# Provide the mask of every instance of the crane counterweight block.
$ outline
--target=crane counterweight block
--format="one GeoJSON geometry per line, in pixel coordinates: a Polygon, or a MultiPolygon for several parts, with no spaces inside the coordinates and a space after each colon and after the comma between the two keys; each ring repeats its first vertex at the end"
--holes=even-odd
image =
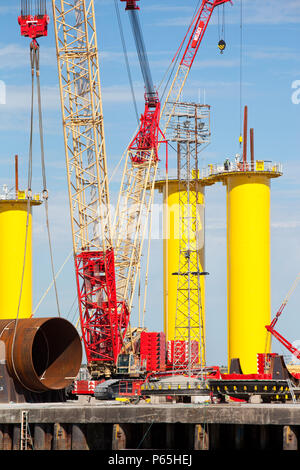
{"type": "Polygon", "coordinates": [[[123,344],[129,321],[129,312],[124,301],[117,301],[116,288],[114,254],[113,250],[110,249],[105,252],[101,251],[88,251],[75,255],[75,262],[76,274],[80,311],[81,327],[83,335],[83,339],[88,362],[111,363],[115,364],[123,344]]]}

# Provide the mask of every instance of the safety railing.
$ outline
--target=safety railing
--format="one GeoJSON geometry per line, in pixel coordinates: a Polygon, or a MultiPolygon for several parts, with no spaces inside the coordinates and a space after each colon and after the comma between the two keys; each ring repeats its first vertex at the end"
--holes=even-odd
{"type": "MultiPolygon", "coordinates": [[[[9,189],[4,185],[0,190],[0,200],[27,200],[28,196],[27,191],[17,191],[9,189]]],[[[36,194],[32,194],[30,198],[34,201],[39,201],[42,199],[40,194],[38,193],[36,194]]]]}
{"type": "MultiPolygon", "coordinates": [[[[196,170],[192,170],[191,173],[190,181],[197,179],[204,179],[213,176],[221,175],[229,173],[244,172],[248,172],[250,171],[260,173],[264,172],[275,174],[282,174],[283,170],[282,164],[280,163],[269,161],[257,160],[253,162],[232,162],[227,160],[222,164],[210,164],[205,168],[196,172],[196,170]]],[[[170,182],[174,180],[178,180],[178,177],[176,169],[171,169],[168,174],[168,179],[170,182]]],[[[164,169],[161,169],[157,175],[157,181],[166,179],[166,174],[164,169]]],[[[180,177],[185,181],[185,174],[180,177]]]]}
{"type": "Polygon", "coordinates": [[[253,162],[233,162],[226,160],[223,165],[217,164],[209,164],[207,168],[201,170],[201,174],[200,178],[202,179],[206,178],[220,174],[236,172],[246,172],[251,171],[259,173],[261,172],[276,173],[282,173],[282,165],[283,164],[269,161],[257,160],[253,162]]]}

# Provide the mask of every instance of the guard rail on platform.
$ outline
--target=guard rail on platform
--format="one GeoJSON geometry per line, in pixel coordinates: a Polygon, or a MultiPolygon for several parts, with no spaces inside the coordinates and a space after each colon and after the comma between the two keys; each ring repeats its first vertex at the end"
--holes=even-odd
{"type": "Polygon", "coordinates": [[[255,172],[259,173],[263,172],[274,173],[282,173],[282,165],[283,164],[269,161],[258,160],[253,162],[230,162],[228,159],[223,165],[217,164],[209,164],[207,168],[201,170],[200,178],[203,179],[212,176],[220,174],[228,173],[245,172],[255,172]]]}

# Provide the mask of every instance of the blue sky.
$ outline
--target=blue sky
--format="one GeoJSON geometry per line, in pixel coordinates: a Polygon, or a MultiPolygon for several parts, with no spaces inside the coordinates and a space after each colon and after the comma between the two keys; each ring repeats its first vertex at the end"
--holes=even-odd
{"type": "MultiPolygon", "coordinates": [[[[284,176],[272,182],[272,313],[276,312],[300,270],[300,173],[299,150],[300,106],[296,86],[300,76],[299,32],[300,28],[300,3],[296,0],[243,0],[243,105],[247,104],[249,111],[249,127],[254,127],[256,158],[284,163],[284,176]]],[[[225,38],[228,46],[222,56],[218,50],[218,14],[214,13],[183,93],[184,101],[199,101],[205,95],[207,104],[211,104],[212,142],[202,155],[204,165],[223,162],[225,156],[233,156],[239,149],[238,140],[240,129],[240,0],[235,0],[233,6],[227,4],[225,38]]],[[[17,20],[20,0],[2,1],[0,11],[2,23],[0,41],[0,79],[6,84],[6,104],[0,105],[0,184],[13,185],[13,159],[15,154],[19,154],[21,183],[26,186],[29,136],[30,90],[29,40],[20,36],[17,20]]],[[[66,175],[51,4],[48,0],[48,7],[51,19],[48,37],[40,39],[41,53],[41,78],[50,218],[55,266],[57,271],[72,249],[68,207],[66,175]]],[[[113,171],[136,128],[136,119],[122,49],[113,0],[95,0],[106,140],[109,171],[113,171]]],[[[207,353],[208,363],[226,364],[226,230],[225,189],[221,185],[206,189],[206,268],[211,275],[207,278],[207,353]]],[[[198,0],[140,0],[141,20],[155,85],[159,84],[184,35],[198,0]]],[[[51,281],[51,273],[43,207],[34,209],[34,307],[51,281]]],[[[161,330],[163,325],[162,240],[154,240],[151,249],[151,264],[146,323],[150,329],[161,330]]],[[[73,265],[70,259],[58,280],[59,295],[63,314],[71,320],[76,319],[75,285],[73,265]]],[[[139,111],[143,113],[143,85],[127,16],[122,3],[120,9],[139,111]]],[[[300,339],[300,285],[287,307],[277,328],[291,341],[300,339]]],[[[36,120],[34,146],[34,191],[39,192],[42,187],[38,137],[36,120]]],[[[56,315],[54,294],[50,291],[36,315],[56,315]]],[[[112,198],[116,197],[120,183],[120,170],[111,183],[112,198]]],[[[286,353],[274,339],[274,350],[286,353]]]]}

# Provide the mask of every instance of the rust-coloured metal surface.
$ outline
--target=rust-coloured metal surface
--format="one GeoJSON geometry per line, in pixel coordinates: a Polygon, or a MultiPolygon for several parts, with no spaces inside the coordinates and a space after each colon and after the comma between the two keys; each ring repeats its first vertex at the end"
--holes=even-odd
{"type": "Polygon", "coordinates": [[[0,320],[0,340],[5,343],[5,359],[8,371],[12,377],[20,383],[25,388],[33,392],[39,392],[62,389],[70,385],[78,373],[81,364],[82,356],[82,350],[81,341],[77,331],[73,325],[65,319],[59,318],[30,318],[32,319],[4,320],[0,320]]]}

